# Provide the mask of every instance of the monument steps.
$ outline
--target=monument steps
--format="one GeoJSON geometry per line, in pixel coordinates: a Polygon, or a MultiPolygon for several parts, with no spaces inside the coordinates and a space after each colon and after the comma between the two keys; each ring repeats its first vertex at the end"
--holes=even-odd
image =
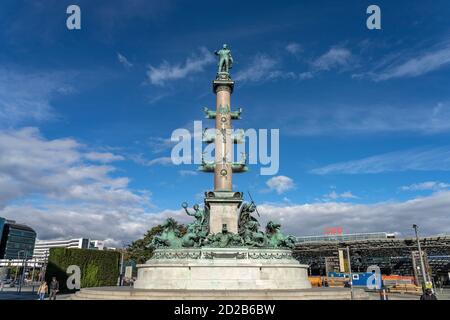
{"type": "MultiPolygon", "coordinates": [[[[71,300],[351,300],[351,294],[349,289],[337,288],[327,288],[300,290],[253,290],[249,291],[199,290],[140,290],[127,287],[107,287],[103,288],[89,288],[83,289],[70,297],[71,300]]],[[[363,289],[354,289],[354,298],[357,300],[369,300],[369,296],[363,289]]]]}

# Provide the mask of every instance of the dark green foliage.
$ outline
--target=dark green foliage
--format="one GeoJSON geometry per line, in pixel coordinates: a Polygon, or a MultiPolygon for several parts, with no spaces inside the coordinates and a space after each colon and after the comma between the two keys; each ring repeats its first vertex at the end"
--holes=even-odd
{"type": "MultiPolygon", "coordinates": [[[[143,238],[134,241],[127,247],[126,252],[126,260],[130,260],[134,261],[138,264],[145,263],[149,259],[150,259],[153,254],[153,249],[149,247],[149,246],[152,241],[154,236],[159,234],[163,231],[163,227],[160,225],[158,225],[147,231],[143,238]]],[[[183,236],[186,232],[186,226],[177,223],[177,228],[183,236]]]]}
{"type": "Polygon", "coordinates": [[[59,282],[60,292],[69,292],[66,286],[66,282],[68,277],[66,273],[67,268],[71,265],[76,265],[80,267],[81,275],[81,288],[108,286],[115,286],[118,280],[120,264],[120,253],[112,251],[105,251],[81,249],[51,248],[45,278],[49,285],[54,275],[59,282]]]}

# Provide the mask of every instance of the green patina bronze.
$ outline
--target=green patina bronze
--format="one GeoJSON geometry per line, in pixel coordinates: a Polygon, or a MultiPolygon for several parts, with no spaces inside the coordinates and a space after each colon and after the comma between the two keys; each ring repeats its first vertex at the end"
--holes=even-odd
{"type": "Polygon", "coordinates": [[[233,63],[233,59],[231,55],[231,51],[228,47],[227,44],[223,44],[223,46],[221,50],[215,51],[215,54],[219,56],[218,70],[218,74],[223,73],[229,74],[229,71],[232,67],[233,63]]]}
{"type": "Polygon", "coordinates": [[[186,214],[196,219],[185,227],[187,231],[185,235],[181,235],[176,222],[173,218],[168,218],[166,222],[162,225],[163,230],[159,235],[155,236],[150,246],[157,249],[162,248],[174,249],[181,248],[199,248],[203,247],[218,248],[237,247],[260,248],[270,249],[279,248],[286,248],[293,249],[295,246],[295,237],[291,236],[285,236],[280,230],[280,224],[269,221],[264,232],[260,231],[260,225],[257,219],[252,215],[256,209],[256,205],[253,203],[243,203],[240,209],[238,229],[238,234],[228,232],[226,225],[223,225],[222,232],[215,234],[209,234],[209,212],[207,208],[201,209],[197,204],[193,206],[194,211],[189,211],[187,203],[182,204],[186,214]]]}
{"type": "MultiPolygon", "coordinates": [[[[279,248],[292,249],[295,245],[295,237],[284,235],[280,230],[280,225],[271,221],[267,224],[265,232],[260,231],[260,222],[252,215],[256,210],[256,206],[253,201],[249,203],[242,203],[239,208],[238,225],[238,234],[229,232],[225,223],[221,232],[216,234],[209,234],[209,211],[208,200],[214,199],[219,202],[242,202],[242,193],[230,191],[216,191],[206,193],[204,210],[200,208],[197,204],[193,206],[194,211],[188,211],[188,203],[181,204],[187,215],[196,218],[193,222],[186,225],[186,233],[182,234],[175,220],[169,218],[162,226],[162,230],[149,245],[155,248],[177,249],[182,248],[224,248],[234,247],[266,249],[274,249],[279,248]]],[[[219,57],[217,78],[213,82],[214,93],[218,89],[233,91],[234,83],[230,77],[229,71],[232,67],[233,61],[230,50],[225,43],[222,48],[214,53],[219,57]]],[[[216,165],[229,164],[233,173],[248,172],[246,153],[242,153],[242,159],[238,162],[229,163],[225,157],[221,161],[205,162],[203,153],[199,170],[206,172],[215,172],[216,165]]],[[[217,112],[204,107],[206,118],[215,120],[218,115],[223,123],[230,119],[241,119],[242,108],[238,108],[237,111],[232,111],[229,104],[218,106],[217,112]]],[[[216,135],[208,135],[204,130],[202,138],[204,143],[214,143],[217,138],[221,136],[225,145],[226,143],[227,133],[225,128],[221,128],[220,136],[216,130],[216,135]]],[[[231,134],[232,143],[240,143],[245,141],[245,132],[241,130],[231,134]]],[[[225,166],[219,173],[224,176],[228,174],[225,166]]]]}
{"type": "MultiPolygon", "coordinates": [[[[223,115],[231,114],[230,115],[231,119],[234,120],[239,120],[241,119],[241,115],[243,111],[243,108],[239,108],[235,111],[231,111],[228,106],[220,106],[219,109],[219,113],[223,115]]],[[[206,107],[204,107],[205,118],[208,119],[215,119],[217,114],[216,111],[210,109],[206,107]]]]}
{"type": "Polygon", "coordinates": [[[215,119],[216,117],[216,111],[210,110],[206,107],[204,107],[204,111],[206,116],[204,117],[207,119],[215,119]]]}
{"type": "Polygon", "coordinates": [[[183,203],[182,206],[187,214],[187,215],[195,217],[195,221],[187,225],[187,233],[183,236],[182,243],[183,247],[201,247],[206,239],[208,235],[208,225],[209,215],[207,211],[200,208],[198,204],[193,205],[194,212],[189,212],[187,203],[183,203]]]}
{"type": "Polygon", "coordinates": [[[230,113],[230,109],[229,105],[220,105],[219,108],[219,113],[222,115],[228,115],[230,113]]]}
{"type": "Polygon", "coordinates": [[[252,216],[256,209],[256,205],[253,203],[243,203],[239,217],[239,224],[238,226],[239,234],[242,238],[245,245],[251,247],[262,247],[266,246],[267,241],[265,236],[263,232],[259,231],[260,225],[256,218],[252,216]]]}
{"type": "Polygon", "coordinates": [[[160,234],[155,236],[151,242],[150,246],[154,248],[166,247],[175,248],[180,248],[182,245],[182,239],[180,230],[177,227],[177,222],[172,218],[168,218],[162,226],[163,230],[160,234]]]}
{"type": "Polygon", "coordinates": [[[198,169],[199,171],[208,172],[214,172],[215,168],[215,162],[206,162],[204,159],[204,154],[202,154],[202,163],[199,167],[198,169]]]}
{"type": "Polygon", "coordinates": [[[291,236],[286,236],[280,231],[281,225],[273,222],[269,221],[266,227],[266,236],[268,241],[268,245],[269,247],[278,248],[280,247],[285,248],[291,248],[291,249],[295,248],[295,237],[291,236]]]}
{"type": "Polygon", "coordinates": [[[237,162],[232,162],[231,165],[232,169],[234,173],[238,173],[247,172],[248,170],[248,168],[246,164],[247,160],[247,155],[246,153],[242,153],[242,157],[241,161],[237,162]]]}
{"type": "Polygon", "coordinates": [[[241,119],[241,115],[243,111],[243,109],[242,108],[238,108],[237,111],[231,111],[230,113],[231,119],[235,120],[239,120],[241,119]]]}
{"type": "Polygon", "coordinates": [[[221,248],[230,247],[238,247],[243,245],[243,241],[241,237],[237,234],[229,233],[226,225],[223,225],[221,233],[213,234],[209,235],[207,239],[207,246],[210,247],[217,247],[221,248]]]}

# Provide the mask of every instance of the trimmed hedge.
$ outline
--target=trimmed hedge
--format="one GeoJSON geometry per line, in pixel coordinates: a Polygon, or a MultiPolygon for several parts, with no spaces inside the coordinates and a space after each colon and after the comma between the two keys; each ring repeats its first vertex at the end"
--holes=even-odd
{"type": "Polygon", "coordinates": [[[70,292],[71,290],[67,289],[66,282],[69,275],[65,274],[67,269],[70,265],[76,265],[80,267],[81,275],[81,288],[108,286],[116,286],[118,281],[120,265],[120,253],[112,251],[103,251],[86,249],[51,248],[45,277],[49,285],[54,275],[59,282],[60,292],[70,292]]]}

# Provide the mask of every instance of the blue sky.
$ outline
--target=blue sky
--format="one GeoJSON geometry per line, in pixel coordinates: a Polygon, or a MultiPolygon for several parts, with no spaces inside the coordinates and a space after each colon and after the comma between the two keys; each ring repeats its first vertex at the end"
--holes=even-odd
{"type": "Polygon", "coordinates": [[[192,128],[194,120],[203,120],[203,106],[214,107],[215,101],[210,84],[215,75],[216,62],[211,53],[227,42],[231,47],[235,63],[231,73],[236,83],[231,107],[244,107],[243,120],[234,123],[235,128],[280,128],[280,171],[273,177],[260,175],[258,166],[252,166],[249,173],[235,177],[236,190],[251,191],[263,214],[263,220],[276,219],[284,223],[288,232],[298,235],[322,234],[325,227],[341,226],[347,232],[388,231],[407,236],[412,234],[411,223],[421,224],[424,234],[448,233],[450,205],[450,41],[450,2],[435,0],[431,4],[423,1],[228,1],[226,8],[218,2],[204,1],[7,1],[0,5],[0,202],[0,215],[33,225],[41,238],[80,236],[106,239],[116,246],[134,239],[154,224],[172,214],[182,221],[188,221],[179,210],[181,202],[202,202],[202,193],[212,187],[212,175],[195,173],[196,166],[174,166],[167,162],[172,146],[168,141],[174,129],[192,128]],[[66,7],[77,3],[81,9],[81,30],[69,31],[66,27],[66,7]],[[382,30],[368,30],[366,9],[371,3],[381,7],[382,30]]]}

